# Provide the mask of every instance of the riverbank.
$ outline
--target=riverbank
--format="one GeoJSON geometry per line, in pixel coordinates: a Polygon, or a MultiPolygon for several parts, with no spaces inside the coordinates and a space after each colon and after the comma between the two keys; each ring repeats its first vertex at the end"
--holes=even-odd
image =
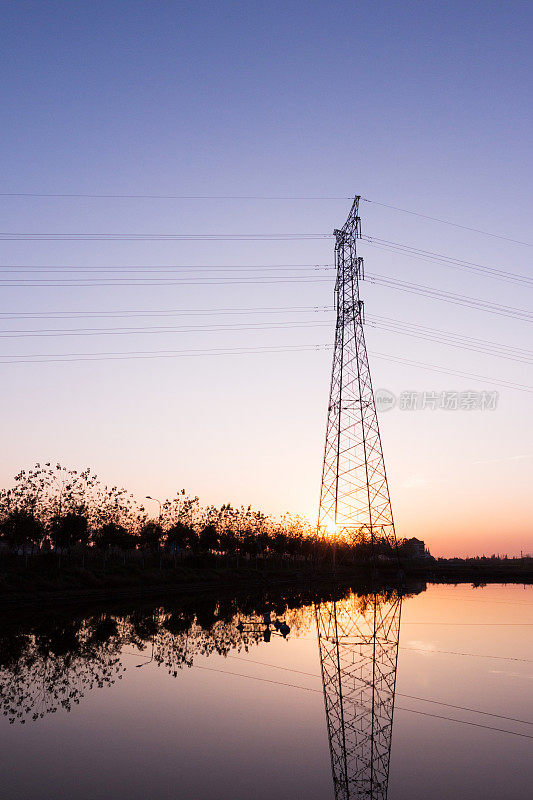
{"type": "Polygon", "coordinates": [[[455,582],[460,583],[467,582],[476,584],[489,583],[533,583],[533,558],[499,559],[440,559],[430,564],[426,564],[418,562],[404,563],[403,567],[407,574],[414,576],[423,576],[426,581],[435,583],[444,582],[455,582]]]}
{"type": "Polygon", "coordinates": [[[21,605],[52,605],[115,598],[147,598],[159,593],[187,593],[229,588],[257,589],[275,585],[316,585],[336,582],[340,583],[398,585],[411,582],[426,583],[533,583],[533,559],[491,561],[443,560],[427,564],[422,562],[403,563],[400,570],[394,563],[381,564],[376,568],[367,563],[338,564],[334,570],[330,563],[314,564],[278,559],[274,561],[225,563],[215,558],[198,561],[161,561],[155,558],[143,565],[136,562],[101,562],[85,566],[65,560],[61,565],[55,560],[17,558],[3,559],[0,565],[0,609],[21,605]]]}

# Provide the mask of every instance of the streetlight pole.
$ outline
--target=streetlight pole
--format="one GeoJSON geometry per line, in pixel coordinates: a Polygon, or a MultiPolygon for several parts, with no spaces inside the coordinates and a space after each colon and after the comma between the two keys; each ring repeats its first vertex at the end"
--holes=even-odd
{"type": "MultiPolygon", "coordinates": [[[[152,642],[151,655],[150,659],[140,664],[136,665],[135,664],[136,668],[139,668],[144,666],[149,663],[151,663],[154,659],[154,644],[155,632],[152,636],[152,642]]],[[[145,498],[148,499],[152,499],[150,498],[145,498]]]]}
{"type": "Polygon", "coordinates": [[[161,545],[162,523],[162,504],[160,500],[156,498],[150,496],[146,496],[146,498],[156,502],[159,504],[159,519],[158,517],[159,530],[158,547],[157,547],[159,558],[159,569],[162,570],[162,566],[161,557],[162,559],[161,550],[161,545]]]}
{"type": "Polygon", "coordinates": [[[161,525],[162,517],[162,505],[161,501],[156,498],[147,495],[145,499],[149,499],[158,503],[159,505],[159,516],[158,520],[160,525],[161,525]]]}

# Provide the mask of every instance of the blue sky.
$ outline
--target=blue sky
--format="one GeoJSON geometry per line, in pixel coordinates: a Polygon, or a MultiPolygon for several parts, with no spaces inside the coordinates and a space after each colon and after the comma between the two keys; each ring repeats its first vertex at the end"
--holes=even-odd
{"type": "MultiPolygon", "coordinates": [[[[232,196],[363,197],[530,242],[532,13],[529,3],[311,3],[19,2],[3,5],[2,191],[7,193],[232,196]]],[[[0,479],[4,485],[20,466],[48,458],[79,466],[90,464],[109,482],[125,484],[138,494],[167,495],[184,486],[207,502],[253,503],[276,513],[287,510],[313,515],[317,504],[331,352],[301,352],[280,354],[33,364],[3,364],[0,409],[6,424],[0,479]]],[[[530,394],[500,387],[500,405],[495,413],[390,412],[381,423],[399,534],[424,536],[436,551],[532,550],[528,475],[531,463],[530,394]]],[[[31,233],[329,233],[345,221],[349,200],[169,200],[0,196],[1,231],[31,233]]],[[[313,282],[185,286],[3,287],[0,312],[32,313],[324,306],[331,302],[333,278],[326,270],[313,282]]],[[[332,241],[328,239],[290,242],[0,241],[1,265],[96,267],[176,265],[229,267],[251,265],[332,264],[332,241]]],[[[332,315],[284,313],[267,319],[323,325],[283,329],[2,339],[3,356],[324,344],[332,341],[332,315]]],[[[524,275],[530,274],[531,248],[427,221],[367,202],[361,205],[364,233],[524,275]]],[[[530,338],[526,323],[365,283],[366,312],[524,348],[530,338]]],[[[529,288],[402,256],[361,244],[368,271],[521,308],[530,307],[529,288]]],[[[529,385],[532,379],[522,364],[367,328],[369,350],[529,385]]],[[[491,388],[481,383],[374,359],[374,384],[395,391],[491,388]]],[[[122,319],[109,321],[3,320],[3,331],[118,326],[122,319]]],[[[196,325],[261,321],[266,315],[216,316],[193,317],[196,325]]],[[[128,324],[147,326],[176,322],[146,317],[128,324]]],[[[81,276],[65,270],[45,277],[81,276]]]]}

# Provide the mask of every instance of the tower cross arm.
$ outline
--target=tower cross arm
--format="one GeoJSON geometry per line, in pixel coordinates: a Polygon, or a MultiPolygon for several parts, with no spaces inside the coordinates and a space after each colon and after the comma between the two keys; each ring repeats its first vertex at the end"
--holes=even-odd
{"type": "Polygon", "coordinates": [[[341,230],[336,229],[334,232],[338,245],[339,244],[361,237],[361,221],[358,213],[360,196],[355,196],[354,200],[347,219],[341,230]]]}

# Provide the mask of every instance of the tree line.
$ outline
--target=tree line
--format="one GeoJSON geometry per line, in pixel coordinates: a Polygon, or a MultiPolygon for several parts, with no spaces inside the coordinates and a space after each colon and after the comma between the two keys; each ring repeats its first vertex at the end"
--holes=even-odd
{"type": "Polygon", "coordinates": [[[277,519],[249,506],[237,508],[228,503],[221,506],[201,506],[198,499],[181,490],[172,498],[162,502],[157,519],[151,519],[145,507],[123,488],[104,486],[90,469],[79,471],[48,462],[17,473],[12,488],[0,490],[0,540],[11,550],[32,553],[47,551],[68,552],[75,548],[95,548],[102,551],[121,550],[163,551],[193,553],[215,552],[229,554],[265,555],[269,553],[315,557],[331,546],[316,534],[316,529],[304,518],[287,514],[277,519]]]}

